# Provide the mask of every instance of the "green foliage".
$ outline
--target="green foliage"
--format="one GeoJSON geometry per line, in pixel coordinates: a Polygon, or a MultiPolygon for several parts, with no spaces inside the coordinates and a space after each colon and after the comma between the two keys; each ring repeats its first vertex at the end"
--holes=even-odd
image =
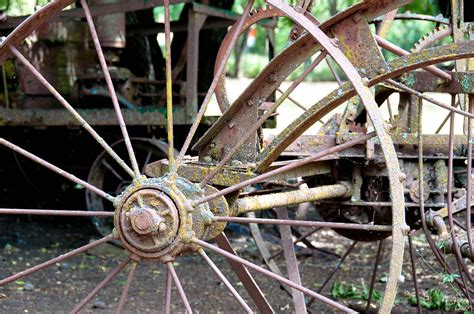
{"type": "MultiPolygon", "coordinates": [[[[364,284],[360,285],[345,283],[338,282],[334,282],[331,288],[330,294],[334,298],[368,300],[370,291],[368,287],[364,284]]],[[[382,301],[382,294],[374,289],[372,296],[372,300],[377,301],[382,301]]]]}
{"type": "MultiPolygon", "coordinates": [[[[469,309],[469,303],[467,299],[459,298],[450,298],[445,295],[439,288],[433,288],[428,290],[428,297],[424,298],[420,298],[420,304],[423,308],[431,310],[452,311],[465,311],[469,309]]],[[[416,306],[417,302],[416,295],[411,295],[409,298],[409,302],[412,306],[416,306]]]]}

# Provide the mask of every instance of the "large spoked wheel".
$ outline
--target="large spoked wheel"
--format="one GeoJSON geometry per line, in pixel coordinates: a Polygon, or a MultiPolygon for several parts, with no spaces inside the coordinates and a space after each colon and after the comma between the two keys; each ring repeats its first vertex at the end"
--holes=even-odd
{"type": "MultiPolygon", "coordinates": [[[[21,25],[2,42],[0,53],[1,62],[12,55],[27,68],[87,130],[132,180],[119,195],[113,195],[88,182],[84,181],[31,153],[2,138],[0,144],[34,161],[82,186],[112,204],[115,211],[66,212],[51,210],[1,209],[2,214],[72,215],[98,217],[114,217],[114,228],[112,234],[65,254],[0,280],[2,286],[29,275],[111,240],[119,240],[129,255],[72,310],[78,312],[125,267],[130,264],[129,272],[116,311],[122,311],[139,264],[146,260],[165,264],[168,275],[164,311],[170,312],[171,288],[174,281],[187,312],[192,312],[191,303],[173,266],[173,261],[182,255],[196,253],[202,256],[243,308],[250,313],[252,309],[206,254],[204,248],[228,258],[260,311],[271,311],[271,305],[245,268],[251,269],[292,288],[295,310],[302,313],[306,307],[304,296],[323,302],[338,310],[353,312],[350,308],[302,285],[294,254],[289,256],[289,279],[237,256],[230,246],[224,232],[227,222],[306,226],[381,232],[391,232],[391,262],[381,312],[389,312],[394,302],[403,258],[404,235],[407,231],[402,183],[405,177],[400,168],[391,137],[369,87],[397,75],[408,63],[404,60],[392,64],[391,71],[364,80],[334,42],[324,32],[328,27],[357,12],[370,16],[378,8],[368,2],[351,8],[319,27],[310,16],[302,14],[282,1],[270,0],[270,4],[305,29],[307,33],[274,59],[197,143],[194,147],[200,151],[200,162],[185,157],[210,99],[220,79],[219,75],[215,78],[179,155],[174,157],[170,49],[169,4],[165,0],[165,12],[167,63],[168,160],[159,164],[163,172],[148,170],[149,176],[145,176],[139,164],[121,112],[119,103],[87,2],[81,0],[84,12],[117,115],[129,162],[125,162],[95,131],[34,67],[17,48],[30,33],[74,1],[55,1],[41,9],[21,25]],[[274,180],[280,176],[301,177],[295,173],[303,167],[355,146],[365,144],[372,138],[377,138],[387,173],[390,197],[385,205],[390,209],[391,222],[387,224],[324,222],[290,220],[282,212],[278,219],[250,219],[236,216],[277,206],[296,204],[317,200],[322,195],[326,198],[349,197],[352,192],[350,183],[342,182],[314,186],[307,190],[297,190],[270,192],[265,195],[236,198],[238,192],[255,183],[274,180]],[[249,155],[256,154],[251,163],[239,150],[253,140],[262,124],[302,81],[328,54],[332,57],[350,81],[310,108],[269,144],[257,152],[251,143],[249,155]],[[330,111],[354,96],[359,97],[370,119],[373,132],[352,134],[350,139],[327,149],[309,154],[305,159],[275,161],[304,131],[330,111]],[[245,106],[252,107],[256,113],[261,105],[296,67],[316,55],[311,67],[260,116],[248,129],[232,123],[245,106]],[[200,173],[184,174],[189,167],[200,167],[200,173]],[[224,128],[241,131],[235,134],[223,132],[224,128]],[[227,165],[235,156],[237,162],[227,165]],[[216,241],[219,247],[208,242],[216,241]]],[[[232,49],[254,3],[250,0],[242,17],[232,29],[232,37],[216,73],[222,73],[232,49]]],[[[425,59],[418,62],[412,61],[412,69],[431,62],[425,59]]]]}

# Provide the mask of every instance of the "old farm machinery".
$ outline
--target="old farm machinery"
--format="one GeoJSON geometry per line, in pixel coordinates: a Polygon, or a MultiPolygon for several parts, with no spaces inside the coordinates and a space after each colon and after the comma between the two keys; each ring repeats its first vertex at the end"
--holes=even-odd
{"type": "MultiPolygon", "coordinates": [[[[380,312],[389,313],[394,303],[402,268],[406,239],[413,254],[411,233],[423,231],[433,254],[459,291],[472,304],[473,298],[472,165],[473,78],[471,68],[474,55],[473,28],[465,14],[463,1],[451,1],[451,19],[396,12],[410,0],[365,0],[348,7],[325,21],[318,21],[311,13],[312,1],[302,1],[292,5],[280,0],[267,0],[264,7],[255,9],[251,0],[223,40],[215,60],[214,76],[200,104],[195,83],[179,87],[178,72],[180,54],[172,56],[169,1],[133,1],[93,4],[86,1],[56,0],[41,8],[20,24],[15,20],[10,21],[12,30],[1,42],[0,59],[5,68],[15,59],[24,97],[14,101],[6,81],[0,116],[3,125],[52,127],[67,122],[82,127],[104,150],[94,165],[87,181],[53,164],[55,152],[43,152],[51,143],[34,146],[7,133],[0,138],[1,146],[64,177],[87,190],[89,211],[37,210],[23,209],[17,204],[28,206],[25,200],[9,200],[7,195],[1,195],[8,207],[0,209],[1,215],[91,216],[103,234],[103,238],[13,275],[3,268],[1,287],[109,241],[120,243],[129,255],[71,310],[77,313],[126,266],[129,270],[118,304],[117,312],[123,311],[138,266],[146,261],[164,264],[168,274],[162,308],[164,312],[170,312],[171,288],[174,282],[187,313],[194,310],[172,262],[187,254],[199,254],[218,276],[245,311],[276,312],[265,296],[265,287],[258,287],[248,270],[263,274],[287,287],[292,296],[292,309],[299,314],[310,310],[313,303],[326,303],[329,311],[355,311],[330,297],[322,290],[340,266],[321,275],[326,279],[317,293],[300,270],[294,242],[310,243],[308,237],[326,227],[355,242],[342,257],[341,264],[357,243],[379,241],[379,252],[384,242],[390,251],[390,259],[380,312]],[[118,51],[123,43],[123,17],[110,15],[164,4],[164,19],[166,80],[160,81],[132,76],[115,64],[120,58],[118,51]],[[240,35],[254,23],[264,23],[270,19],[286,18],[294,22],[287,47],[276,55],[236,100],[227,96],[224,75],[229,57],[240,35]],[[270,139],[262,138],[261,127],[304,79],[323,61],[330,58],[346,76],[339,86],[299,115],[278,135],[270,139]],[[408,52],[385,39],[388,28],[399,19],[430,20],[439,25],[408,52]],[[259,251],[268,269],[237,256],[224,232],[229,222],[249,224],[259,251]],[[227,258],[252,299],[252,304],[241,296],[205,252],[210,251],[227,258]],[[167,140],[158,144],[130,137],[128,125],[165,125],[167,140]],[[281,259],[277,261],[262,233],[267,225],[279,225],[281,259]],[[203,133],[199,128],[211,98],[215,94],[222,114],[203,133]],[[100,135],[103,125],[112,125],[123,138],[119,145],[100,135]],[[78,64],[47,65],[47,54],[61,53],[78,64]],[[309,66],[280,94],[275,94],[285,80],[309,59],[309,66]],[[114,193],[105,181],[107,171],[112,172],[120,182],[114,193]],[[108,33],[98,26],[107,17],[118,26],[108,33]],[[325,121],[315,136],[304,132],[320,121],[325,121]],[[307,204],[314,204],[321,219],[315,219],[307,204]],[[179,124],[190,126],[181,141],[179,124]],[[155,107],[154,97],[166,101],[166,107],[155,107]],[[381,51],[388,51],[398,56],[389,61],[381,51]],[[449,95],[447,104],[432,93],[449,95]],[[92,61],[98,61],[95,71],[87,71],[92,61]],[[389,120],[381,114],[385,107],[390,114],[389,120]],[[340,106],[345,107],[342,114],[333,113],[340,106]],[[187,95],[183,103],[177,90],[187,95]],[[19,145],[19,141],[31,147],[30,151],[19,145]],[[51,99],[62,107],[50,107],[51,99]],[[59,73],[41,73],[52,68],[59,73]]],[[[205,25],[203,15],[223,17],[224,12],[192,3],[188,29],[186,81],[196,82],[198,57],[193,54],[199,27],[205,25]]]]}

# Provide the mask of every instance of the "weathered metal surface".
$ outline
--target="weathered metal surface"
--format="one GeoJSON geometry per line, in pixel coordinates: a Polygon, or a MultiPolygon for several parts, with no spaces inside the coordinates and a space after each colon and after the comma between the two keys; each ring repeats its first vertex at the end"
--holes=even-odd
{"type": "Polygon", "coordinates": [[[232,210],[239,215],[249,212],[251,212],[292,205],[308,202],[315,202],[321,200],[328,199],[343,198],[351,196],[351,187],[350,183],[341,183],[333,185],[324,186],[287,192],[274,193],[266,195],[260,195],[240,198],[232,205],[232,210]]]}

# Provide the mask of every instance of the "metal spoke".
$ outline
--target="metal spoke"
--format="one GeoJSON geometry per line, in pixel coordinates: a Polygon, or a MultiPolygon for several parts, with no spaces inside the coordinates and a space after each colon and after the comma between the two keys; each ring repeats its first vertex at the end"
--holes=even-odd
{"type": "Polygon", "coordinates": [[[191,241],[201,246],[209,249],[228,258],[240,263],[247,267],[251,268],[269,277],[278,281],[283,284],[300,291],[321,301],[325,303],[348,313],[357,313],[349,308],[332,300],[313,291],[291,281],[285,278],[263,268],[237,256],[229,253],[217,247],[194,237],[191,241]]]}
{"type": "Polygon", "coordinates": [[[72,313],[78,313],[96,294],[107,285],[109,284],[111,280],[117,276],[126,266],[131,261],[131,257],[130,256],[122,262],[113,270],[94,288],[81,302],[77,304],[71,312],[72,313]]]}
{"type": "Polygon", "coordinates": [[[116,312],[118,313],[122,313],[130,287],[135,275],[137,269],[138,263],[137,261],[133,261],[131,265],[130,270],[127,277],[126,283],[123,289],[116,312]]]}
{"type": "Polygon", "coordinates": [[[171,302],[172,284],[172,276],[169,270],[167,270],[166,289],[165,304],[165,308],[164,313],[166,314],[170,314],[171,302]]]}
{"type": "MultiPolygon", "coordinates": [[[[472,148],[473,150],[472,137],[472,119],[467,120],[468,125],[467,130],[468,133],[467,138],[467,174],[466,197],[466,210],[467,208],[466,216],[467,238],[471,255],[473,254],[474,250],[472,235],[472,225],[471,216],[472,208],[471,210],[472,196],[472,159],[473,155],[472,148]]],[[[469,112],[472,113],[474,109],[474,100],[473,95],[469,95],[469,112]]]]}
{"type": "Polygon", "coordinates": [[[333,76],[336,80],[339,86],[342,86],[343,82],[342,81],[337,73],[336,69],[334,67],[330,61],[328,56],[325,60],[333,76]]]}
{"type": "Polygon", "coordinates": [[[104,159],[101,162],[103,165],[105,167],[118,179],[121,181],[125,181],[119,173],[104,159]]]}
{"type": "Polygon", "coordinates": [[[86,0],[81,0],[81,2],[94,44],[101,67],[103,72],[113,105],[114,109],[115,109],[119,124],[123,137],[129,156],[135,176],[136,178],[140,177],[140,170],[139,170],[135,154],[133,150],[131,142],[121,110],[116,92],[113,83],[100,42],[92,17],[89,7],[86,0]]]}
{"type": "Polygon", "coordinates": [[[249,307],[245,301],[235,289],[220,270],[208,256],[205,252],[204,250],[200,249],[199,252],[200,254],[207,263],[216,274],[222,281],[231,293],[248,313],[253,313],[253,312],[250,307],[249,307]]]}
{"type": "MultiPolygon", "coordinates": [[[[227,260],[235,273],[248,293],[255,303],[259,311],[263,313],[275,313],[275,312],[264,295],[262,291],[246,267],[239,263],[231,259],[227,258],[227,260]]],[[[215,238],[215,240],[218,246],[230,254],[237,256],[237,254],[224,232],[223,232],[215,238]]]]}
{"type": "Polygon", "coordinates": [[[80,185],[87,189],[108,200],[114,202],[115,198],[109,194],[90,184],[65,171],[46,161],[27,151],[4,139],[0,137],[0,145],[7,147],[20,154],[53,171],[75,183],[80,185]]]}
{"type": "Polygon", "coordinates": [[[321,52],[318,56],[312,63],[297,80],[295,80],[292,84],[268,110],[258,120],[243,136],[239,138],[237,142],[229,151],[226,155],[209,173],[203,180],[200,185],[204,187],[214,176],[218,174],[221,169],[226,165],[237,152],[246,142],[265,122],[273,113],[299,85],[317,66],[322,61],[323,61],[327,54],[326,52],[321,52]]]}
{"type": "Polygon", "coordinates": [[[412,270],[412,274],[415,291],[415,294],[417,303],[417,307],[418,313],[422,312],[420,300],[418,283],[417,278],[416,267],[414,246],[413,246],[411,234],[409,234],[408,237],[409,251],[412,270]]]}
{"type": "Polygon", "coordinates": [[[109,235],[86,245],[54,258],[35,266],[16,274],[1,280],[0,281],[0,286],[2,286],[19,279],[30,275],[36,272],[41,270],[72,257],[84,252],[99,245],[107,242],[113,239],[113,235],[109,235]]]}
{"type": "MultiPolygon", "coordinates": [[[[281,241],[283,249],[287,271],[289,279],[297,284],[301,285],[302,284],[293,242],[291,230],[291,227],[287,225],[280,225],[279,228],[281,237],[281,241]]],[[[295,309],[295,313],[302,314],[307,313],[306,304],[305,298],[303,293],[296,289],[291,289],[291,292],[294,304],[295,309]]],[[[276,209],[278,219],[287,220],[289,219],[287,207],[280,207],[276,209]]]]}
{"type": "Polygon", "coordinates": [[[221,190],[220,191],[207,196],[193,202],[192,206],[195,206],[207,202],[216,198],[241,189],[248,186],[259,182],[290,170],[297,168],[325,157],[329,155],[337,153],[343,150],[364,142],[377,135],[374,131],[349,141],[321,152],[291,163],[271,171],[265,173],[250,179],[221,190]]]}
{"type": "MultiPolygon", "coordinates": [[[[384,48],[395,54],[399,56],[406,56],[410,54],[410,52],[406,51],[400,47],[397,46],[389,41],[378,35],[374,35],[375,39],[380,47],[384,48]]],[[[452,81],[452,76],[448,73],[432,65],[423,68],[423,69],[440,78],[448,82],[452,81]]]]}
{"type": "Polygon", "coordinates": [[[192,313],[192,309],[191,308],[188,300],[183,288],[181,284],[178,276],[176,272],[172,263],[173,262],[167,262],[166,264],[169,272],[171,275],[179,293],[185,307],[186,311],[188,314],[192,313]]]}
{"type": "Polygon", "coordinates": [[[173,174],[176,173],[175,165],[174,152],[173,124],[173,118],[172,87],[172,77],[171,54],[171,44],[170,15],[169,0],[164,0],[165,43],[165,50],[166,72],[166,94],[167,116],[168,149],[168,159],[170,168],[170,172],[173,174]]]}
{"type": "Polygon", "coordinates": [[[264,224],[285,225],[307,227],[321,227],[346,229],[359,230],[384,231],[389,232],[393,231],[392,230],[392,226],[386,225],[376,225],[364,224],[348,223],[326,222],[315,221],[297,220],[276,219],[262,218],[231,217],[216,216],[215,219],[216,221],[229,222],[233,222],[251,224],[251,223],[264,224]]]}
{"type": "Polygon", "coordinates": [[[377,275],[378,267],[383,255],[384,240],[380,240],[376,256],[376,258],[373,271],[369,290],[369,294],[366,307],[366,312],[369,310],[372,300],[375,281],[377,275]]]}
{"type": "Polygon", "coordinates": [[[243,13],[236,24],[231,28],[232,36],[226,51],[218,68],[212,82],[210,86],[203,102],[193,123],[185,141],[181,149],[176,162],[176,171],[178,170],[189,147],[194,136],[207,108],[213,94],[222,75],[227,65],[227,62],[235,46],[253,5],[254,0],[249,0],[245,8],[243,13]]]}
{"type": "Polygon", "coordinates": [[[149,150],[145,159],[142,169],[142,173],[144,173],[145,169],[149,162],[151,158],[152,154],[152,150],[149,150]]]}
{"type": "Polygon", "coordinates": [[[134,174],[132,170],[115,152],[105,141],[82,117],[69,103],[47,80],[14,46],[9,46],[10,50],[16,57],[37,79],[59,102],[63,107],[68,110],[87,132],[88,131],[91,135],[118,164],[129,174],[134,178],[134,174]]]}
{"type": "Polygon", "coordinates": [[[27,215],[50,216],[66,216],[89,217],[110,217],[114,216],[114,212],[100,211],[90,211],[56,210],[34,209],[18,209],[0,208],[0,215],[27,215]]]}
{"type": "MultiPolygon", "coordinates": [[[[470,113],[467,112],[456,108],[455,103],[451,105],[447,105],[435,99],[425,95],[401,83],[395,81],[391,79],[390,79],[386,81],[386,82],[396,87],[417,97],[427,101],[442,108],[446,109],[452,112],[465,116],[469,118],[474,118],[474,114],[470,113]]],[[[453,117],[451,115],[449,118],[453,117]]]]}

